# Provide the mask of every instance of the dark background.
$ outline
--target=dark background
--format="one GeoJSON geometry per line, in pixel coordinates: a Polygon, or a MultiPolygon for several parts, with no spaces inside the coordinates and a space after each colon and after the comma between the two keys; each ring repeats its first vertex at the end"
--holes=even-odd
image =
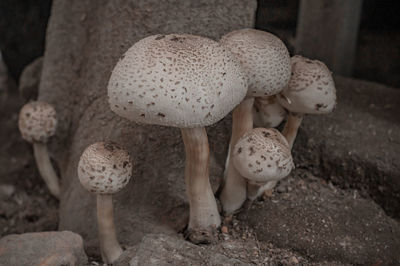
{"type": "MultiPolygon", "coordinates": [[[[382,83],[396,87],[400,87],[400,34],[399,30],[400,22],[400,1],[370,0],[364,0],[353,73],[354,77],[382,83]]],[[[32,0],[0,0],[0,50],[12,76],[16,81],[25,66],[44,53],[46,25],[50,14],[51,0],[36,1],[32,0]]],[[[257,13],[256,28],[272,32],[282,39],[287,45],[291,53],[293,53],[293,41],[295,37],[299,0],[260,0],[257,13]]]]}

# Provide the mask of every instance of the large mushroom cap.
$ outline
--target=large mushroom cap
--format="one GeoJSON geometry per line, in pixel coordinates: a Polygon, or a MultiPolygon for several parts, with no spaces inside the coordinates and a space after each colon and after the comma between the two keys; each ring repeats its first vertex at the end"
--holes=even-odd
{"type": "Polygon", "coordinates": [[[325,64],[317,60],[313,60],[300,56],[294,56],[291,58],[292,70],[292,76],[287,87],[285,88],[277,98],[280,104],[291,112],[307,114],[323,114],[332,112],[336,104],[336,91],[333,79],[330,71],[325,64]]]}
{"type": "Polygon", "coordinates": [[[241,175],[251,183],[263,184],[270,181],[279,180],[287,176],[294,167],[290,149],[286,140],[279,131],[273,128],[269,129],[261,128],[255,128],[244,135],[237,143],[234,148],[233,156],[232,160],[235,167],[241,175]]]}
{"type": "Polygon", "coordinates": [[[198,127],[207,126],[215,123],[227,115],[246,96],[247,84],[245,76],[238,59],[218,43],[208,38],[185,34],[172,34],[170,35],[156,35],[145,38],[134,44],[124,55],[114,68],[108,86],[109,103],[112,111],[121,116],[133,121],[151,124],[180,127],[198,127]]]}
{"type": "Polygon", "coordinates": [[[220,42],[238,57],[247,74],[249,86],[247,95],[255,97],[268,96],[280,93],[287,84],[290,78],[291,69],[289,52],[283,42],[273,34],[255,29],[241,29],[229,33],[221,38],[220,42]]]}
{"type": "Polygon", "coordinates": [[[50,137],[54,135],[56,130],[57,124],[56,112],[52,105],[45,102],[36,101],[25,104],[22,108],[19,114],[19,119],[18,124],[22,137],[26,140],[31,143],[36,142],[46,143],[50,137]]]}
{"type": "Polygon", "coordinates": [[[130,180],[132,171],[132,166],[129,154],[123,149],[114,143],[112,142],[99,142],[91,145],[86,148],[80,158],[78,166],[78,176],[83,187],[91,192],[99,194],[110,194],[115,193],[122,189],[130,180]]]}

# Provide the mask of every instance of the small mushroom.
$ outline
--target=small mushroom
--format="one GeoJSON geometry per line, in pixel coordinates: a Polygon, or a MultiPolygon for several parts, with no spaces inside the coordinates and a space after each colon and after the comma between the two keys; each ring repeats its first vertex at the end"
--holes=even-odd
{"type": "Polygon", "coordinates": [[[331,73],[324,63],[316,60],[311,60],[301,56],[294,56],[291,58],[292,72],[292,76],[287,87],[277,96],[277,99],[280,104],[289,111],[288,119],[283,130],[283,135],[287,138],[290,148],[292,147],[303,118],[305,114],[326,114],[332,112],[336,104],[336,91],[333,79],[331,73]]]}
{"type": "Polygon", "coordinates": [[[150,36],[141,40],[133,45],[116,65],[111,75],[108,87],[109,104],[112,111],[129,120],[142,123],[176,127],[180,128],[186,152],[185,182],[190,206],[190,214],[188,228],[188,238],[195,243],[209,242],[212,238],[211,231],[220,225],[221,221],[216,202],[209,180],[209,150],[208,139],[205,127],[214,124],[226,116],[246,95],[247,82],[241,66],[235,56],[225,49],[219,43],[207,38],[185,34],[172,34],[150,36]]]}
{"type": "Polygon", "coordinates": [[[97,142],[87,147],[81,155],[78,165],[78,176],[82,186],[90,192],[97,194],[97,217],[99,238],[101,254],[102,258],[105,263],[113,263],[121,255],[123,251],[117,239],[114,222],[113,211],[112,194],[116,193],[126,186],[131,177],[132,170],[132,166],[129,154],[119,146],[112,142],[97,142]]]}
{"type": "Polygon", "coordinates": [[[289,146],[284,136],[277,130],[273,128],[269,129],[261,128],[256,128],[247,132],[243,137],[239,139],[233,150],[232,162],[237,171],[248,181],[248,198],[253,201],[262,191],[259,189],[270,182],[276,182],[282,179],[288,175],[294,167],[294,165],[289,146]]]}
{"type": "MultiPolygon", "coordinates": [[[[251,29],[243,29],[231,32],[221,38],[220,43],[237,56],[243,67],[247,76],[248,82],[247,97],[233,110],[232,133],[230,142],[230,146],[235,146],[236,142],[245,133],[253,128],[253,107],[254,97],[265,97],[277,94],[282,91],[289,81],[291,70],[289,53],[283,42],[278,38],[272,34],[263,31],[251,29]]],[[[225,183],[220,196],[221,202],[225,213],[229,214],[240,208],[243,203],[246,199],[246,183],[230,162],[233,150],[229,149],[230,153],[228,154],[225,172],[225,183]]]]}
{"type": "Polygon", "coordinates": [[[256,97],[254,101],[253,114],[254,127],[260,127],[269,128],[276,127],[282,123],[286,116],[286,110],[277,102],[275,94],[274,96],[260,97],[256,97]]]}
{"type": "Polygon", "coordinates": [[[60,195],[60,187],[57,175],[51,163],[46,144],[49,138],[55,134],[57,123],[56,112],[52,105],[45,102],[36,101],[25,104],[22,108],[19,114],[18,126],[22,136],[25,140],[33,144],[34,155],[39,172],[46,184],[51,194],[59,200],[60,195]]]}

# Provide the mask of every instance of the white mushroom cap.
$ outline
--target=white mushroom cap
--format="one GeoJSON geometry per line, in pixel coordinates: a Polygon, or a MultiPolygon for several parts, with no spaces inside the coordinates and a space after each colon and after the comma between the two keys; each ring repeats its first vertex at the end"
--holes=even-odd
{"type": "Polygon", "coordinates": [[[22,108],[19,114],[19,119],[18,123],[19,129],[23,138],[31,143],[36,142],[46,143],[49,138],[54,135],[56,130],[57,124],[56,112],[52,105],[45,102],[36,101],[25,104],[22,108]]]}
{"type": "Polygon", "coordinates": [[[291,69],[289,52],[283,42],[273,34],[255,29],[241,29],[229,33],[221,38],[220,42],[237,56],[247,73],[249,86],[247,95],[255,97],[275,95],[280,92],[287,84],[290,78],[291,69]]]}
{"type": "Polygon", "coordinates": [[[117,64],[112,72],[108,86],[109,104],[113,112],[132,121],[145,123],[179,127],[198,127],[207,126],[215,123],[227,115],[245,97],[247,89],[247,80],[240,64],[233,54],[228,51],[218,43],[208,38],[185,34],[173,34],[169,35],[155,35],[145,38],[134,44],[117,64]]]}
{"type": "Polygon", "coordinates": [[[91,192],[99,194],[110,194],[115,193],[122,189],[130,180],[132,171],[132,166],[129,154],[123,149],[114,143],[112,142],[98,142],[87,147],[81,156],[78,166],[78,176],[83,187],[91,192]]]}
{"type": "Polygon", "coordinates": [[[267,128],[276,127],[285,119],[286,115],[286,111],[277,101],[276,96],[270,96],[266,97],[256,97],[254,101],[253,112],[254,125],[257,127],[263,127],[267,128]]]}
{"type": "Polygon", "coordinates": [[[292,70],[292,76],[287,87],[285,88],[277,98],[280,104],[291,112],[295,113],[312,114],[323,114],[332,112],[336,104],[336,91],[333,79],[330,71],[325,64],[317,60],[313,60],[300,56],[294,56],[291,58],[292,70]]]}
{"type": "Polygon", "coordinates": [[[263,184],[270,181],[279,180],[287,176],[294,167],[290,149],[286,140],[282,134],[277,130],[273,128],[269,129],[261,128],[255,128],[244,135],[237,143],[234,148],[233,156],[232,160],[235,167],[241,175],[251,183],[258,184],[263,184]]]}

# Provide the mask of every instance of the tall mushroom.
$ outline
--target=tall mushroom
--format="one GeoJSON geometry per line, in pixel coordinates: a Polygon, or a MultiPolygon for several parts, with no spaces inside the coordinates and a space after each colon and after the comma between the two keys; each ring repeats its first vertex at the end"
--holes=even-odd
{"type": "MultiPolygon", "coordinates": [[[[245,70],[248,80],[248,89],[246,99],[237,107],[233,110],[232,134],[230,142],[230,147],[235,146],[238,140],[245,133],[253,128],[253,117],[252,112],[254,97],[269,96],[277,94],[286,86],[289,80],[291,70],[289,53],[283,42],[275,36],[269,33],[252,29],[243,29],[229,33],[221,38],[220,43],[236,55],[245,70]]],[[[246,199],[246,182],[232,165],[230,161],[232,154],[231,148],[227,158],[226,169],[225,184],[220,196],[223,207],[225,213],[229,214],[240,208],[243,203],[246,199]]]]}
{"type": "Polygon", "coordinates": [[[52,105],[45,102],[36,101],[25,104],[20,111],[18,123],[19,129],[23,138],[27,141],[33,144],[34,155],[39,172],[46,184],[51,194],[58,199],[60,196],[60,187],[57,175],[51,163],[46,144],[49,138],[55,134],[57,123],[56,112],[52,105]]]}
{"type": "Polygon", "coordinates": [[[305,114],[324,114],[332,112],[336,104],[336,91],[333,79],[330,71],[325,64],[319,61],[310,59],[300,56],[294,56],[291,58],[292,72],[292,76],[287,87],[283,90],[277,98],[280,104],[289,111],[288,118],[283,131],[283,135],[287,138],[290,148],[292,147],[303,118],[305,114]]]}
{"type": "Polygon", "coordinates": [[[280,180],[287,176],[294,167],[290,149],[286,140],[279,131],[273,128],[268,129],[262,128],[256,128],[245,133],[243,137],[239,139],[233,150],[232,162],[237,171],[248,181],[248,198],[253,201],[259,194],[259,187],[265,185],[270,182],[280,180]]]}
{"type": "Polygon", "coordinates": [[[218,43],[207,38],[185,34],[171,34],[150,36],[141,40],[133,45],[116,65],[111,75],[108,86],[109,103],[112,111],[129,120],[142,123],[176,127],[180,128],[185,147],[186,156],[185,180],[190,206],[190,215],[188,227],[188,236],[191,241],[197,243],[210,241],[212,229],[218,227],[221,222],[213,192],[209,180],[209,151],[208,138],[204,127],[214,124],[227,115],[245,97],[247,85],[245,76],[238,60],[218,43]]]}
{"type": "Polygon", "coordinates": [[[113,263],[121,255],[123,251],[117,239],[116,234],[113,216],[113,210],[112,195],[122,189],[130,181],[132,170],[132,166],[129,155],[126,151],[114,143],[110,142],[98,142],[87,147],[82,154],[78,164],[78,176],[80,181],[84,188],[93,193],[97,194],[97,217],[99,238],[101,254],[102,258],[105,263],[113,263]]]}

